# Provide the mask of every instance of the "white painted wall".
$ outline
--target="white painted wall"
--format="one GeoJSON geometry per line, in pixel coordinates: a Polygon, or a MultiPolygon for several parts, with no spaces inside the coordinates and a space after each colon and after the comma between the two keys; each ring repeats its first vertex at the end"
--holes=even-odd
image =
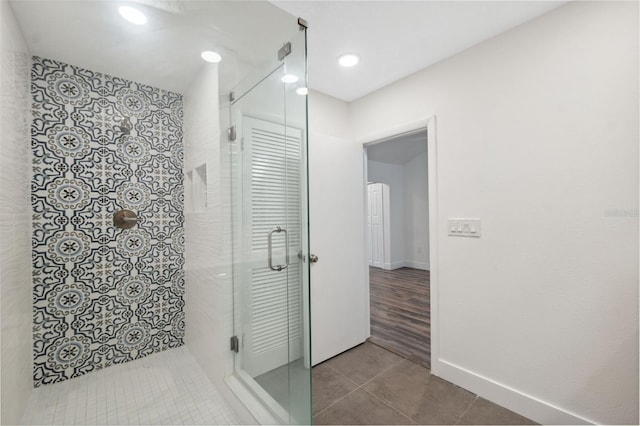
{"type": "Polygon", "coordinates": [[[378,182],[387,184],[389,186],[390,198],[390,226],[389,247],[384,247],[389,249],[389,256],[385,256],[385,259],[390,259],[390,264],[385,264],[384,269],[395,269],[404,266],[405,258],[405,237],[404,222],[405,220],[404,169],[403,165],[397,164],[391,164],[368,160],[367,173],[369,182],[378,182]]]}
{"type": "Polygon", "coordinates": [[[319,262],[311,265],[311,315],[312,337],[312,363],[316,364],[363,342],[369,335],[369,309],[368,290],[365,286],[365,279],[368,274],[365,233],[365,189],[363,181],[363,169],[364,161],[362,147],[351,142],[348,123],[348,107],[346,103],[318,92],[309,91],[309,145],[310,243],[311,252],[318,255],[319,262]]]}
{"type": "MultiPolygon", "coordinates": [[[[438,228],[432,229],[439,246],[438,269],[438,313],[433,371],[543,424],[588,421],[607,424],[638,423],[638,4],[634,2],[573,2],[350,104],[351,129],[355,146],[381,134],[437,114],[438,228]],[[447,237],[447,217],[481,217],[482,239],[447,237]]],[[[358,175],[358,162],[353,161],[347,173],[358,175]]],[[[361,194],[354,184],[352,198],[361,194]]]]}
{"type": "Polygon", "coordinates": [[[404,211],[403,229],[404,237],[404,264],[408,267],[429,270],[429,246],[428,173],[428,162],[427,153],[424,152],[403,165],[404,211]]]}
{"type": "Polygon", "coordinates": [[[426,152],[403,164],[386,163],[378,161],[368,160],[367,165],[368,182],[380,182],[389,185],[391,194],[390,211],[391,225],[387,260],[391,260],[383,267],[387,269],[396,269],[404,266],[421,269],[429,270],[428,189],[428,168],[426,152]]]}
{"type": "Polygon", "coordinates": [[[30,172],[30,78],[31,56],[8,2],[3,0],[0,3],[0,60],[2,67],[0,75],[0,244],[1,364],[1,424],[19,424],[32,388],[31,315],[32,284],[31,267],[30,172]]]}
{"type": "Polygon", "coordinates": [[[228,161],[221,162],[221,128],[221,121],[228,122],[228,108],[221,112],[219,104],[218,69],[217,64],[204,64],[189,89],[184,95],[184,124],[185,176],[190,172],[195,176],[197,167],[206,166],[206,206],[197,202],[189,195],[193,190],[185,179],[185,215],[186,333],[185,340],[187,346],[212,381],[237,413],[243,423],[255,423],[254,419],[225,384],[224,379],[233,372],[233,354],[229,349],[229,339],[233,334],[233,306],[229,242],[231,241],[225,230],[229,231],[230,226],[224,226],[224,219],[228,213],[228,203],[224,203],[223,179],[228,161]]]}

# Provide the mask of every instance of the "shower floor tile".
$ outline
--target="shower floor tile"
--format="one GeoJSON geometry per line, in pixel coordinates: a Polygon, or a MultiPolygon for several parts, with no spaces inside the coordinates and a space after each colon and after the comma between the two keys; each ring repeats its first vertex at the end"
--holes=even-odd
{"type": "Polygon", "coordinates": [[[142,359],[112,367],[59,383],[43,386],[33,390],[23,418],[23,424],[39,425],[80,424],[85,425],[122,424],[239,424],[238,419],[185,346],[151,355],[142,359]]]}

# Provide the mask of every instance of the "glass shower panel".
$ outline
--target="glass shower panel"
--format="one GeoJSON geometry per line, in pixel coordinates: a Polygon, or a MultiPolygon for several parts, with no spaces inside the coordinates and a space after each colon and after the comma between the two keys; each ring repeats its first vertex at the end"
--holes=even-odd
{"type": "Polygon", "coordinates": [[[266,69],[265,76],[244,93],[237,90],[231,108],[231,185],[233,212],[233,230],[234,332],[236,340],[235,373],[281,423],[302,424],[311,421],[310,388],[309,308],[308,291],[309,286],[307,191],[307,133],[306,96],[301,89],[306,87],[306,31],[302,27],[280,51],[287,55],[266,69]]]}
{"type": "MultiPolygon", "coordinates": [[[[297,268],[288,270],[290,282],[296,282],[297,286],[290,286],[288,297],[291,306],[301,305],[299,310],[290,309],[295,315],[290,322],[290,335],[300,333],[301,339],[290,339],[288,373],[289,396],[288,405],[292,419],[299,423],[311,423],[311,340],[309,316],[310,312],[309,286],[310,276],[308,229],[308,198],[307,115],[307,82],[306,29],[296,33],[291,39],[292,47],[291,53],[284,60],[284,76],[294,76],[299,79],[293,83],[285,85],[285,132],[289,129],[299,129],[301,136],[300,143],[288,151],[288,169],[296,173],[297,180],[292,189],[297,192],[299,199],[291,198],[289,210],[296,226],[299,226],[299,241],[290,243],[293,251],[295,243],[300,259],[297,268]]],[[[296,138],[298,133],[286,136],[296,138]]]]}

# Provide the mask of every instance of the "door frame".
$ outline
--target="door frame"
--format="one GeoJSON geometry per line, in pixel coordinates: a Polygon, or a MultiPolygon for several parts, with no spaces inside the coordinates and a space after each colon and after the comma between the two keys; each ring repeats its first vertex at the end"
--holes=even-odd
{"type": "MultiPolygon", "coordinates": [[[[438,250],[438,193],[437,170],[437,137],[436,114],[426,118],[376,132],[357,141],[362,144],[363,154],[363,185],[364,199],[367,200],[368,167],[367,148],[404,134],[427,130],[428,179],[429,243],[430,287],[430,312],[431,334],[430,338],[431,354],[431,372],[438,375],[440,370],[439,361],[438,278],[439,261],[438,250]]],[[[366,293],[369,297],[365,300],[366,306],[366,335],[370,337],[370,281],[368,260],[365,258],[365,283],[366,293]]],[[[367,203],[365,201],[363,210],[365,231],[366,236],[367,203]]],[[[367,253],[368,247],[367,239],[365,238],[364,245],[365,253],[367,253]]]]}

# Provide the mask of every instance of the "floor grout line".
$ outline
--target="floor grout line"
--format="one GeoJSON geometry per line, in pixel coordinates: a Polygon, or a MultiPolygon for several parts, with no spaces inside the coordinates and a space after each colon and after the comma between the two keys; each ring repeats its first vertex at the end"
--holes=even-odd
{"type": "Polygon", "coordinates": [[[475,397],[470,403],[467,407],[462,413],[456,420],[453,425],[457,425],[458,423],[463,417],[470,409],[473,404],[475,403],[478,398],[478,397],[476,394],[475,397]]]}
{"type": "Polygon", "coordinates": [[[368,381],[361,385],[354,381],[344,374],[329,364],[326,364],[326,366],[339,376],[340,376],[356,386],[355,388],[336,400],[320,411],[312,416],[313,417],[319,415],[339,402],[362,387],[364,384],[368,383],[368,381]]]}
{"type": "Polygon", "coordinates": [[[374,398],[378,400],[389,407],[390,408],[399,413],[416,424],[420,423],[415,419],[404,412],[398,408],[394,406],[389,402],[386,401],[374,394],[370,392],[363,388],[362,389],[362,390],[374,398]]]}
{"type": "MultiPolygon", "coordinates": [[[[326,364],[327,367],[337,374],[356,386],[356,388],[339,398],[317,413],[311,415],[314,417],[319,415],[359,389],[361,389],[368,394],[373,395],[365,390],[364,386],[379,377],[383,374],[402,363],[406,358],[400,356],[387,349],[374,344],[375,343],[367,342],[384,350],[392,353],[402,359],[401,360],[392,364],[368,380],[361,384],[359,384],[329,364],[326,364]]],[[[409,419],[417,423],[416,421],[402,412],[376,397],[380,401],[409,419]]]]}
{"type": "Polygon", "coordinates": [[[315,417],[319,415],[327,410],[345,398],[349,395],[357,391],[361,387],[356,387],[356,388],[349,392],[333,402],[329,405],[317,413],[312,416],[313,417],[315,417]]]}

